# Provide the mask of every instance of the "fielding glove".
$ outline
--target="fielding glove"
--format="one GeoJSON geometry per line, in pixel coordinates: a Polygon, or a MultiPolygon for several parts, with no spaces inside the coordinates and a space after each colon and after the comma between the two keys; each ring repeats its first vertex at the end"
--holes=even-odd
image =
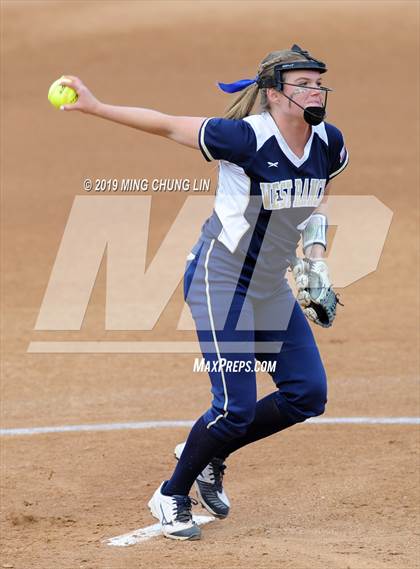
{"type": "Polygon", "coordinates": [[[304,259],[296,258],[292,264],[292,270],[298,290],[297,299],[304,313],[308,319],[323,327],[330,327],[335,319],[337,304],[342,304],[333,289],[328,274],[328,268],[324,260],[320,259],[304,259]]]}

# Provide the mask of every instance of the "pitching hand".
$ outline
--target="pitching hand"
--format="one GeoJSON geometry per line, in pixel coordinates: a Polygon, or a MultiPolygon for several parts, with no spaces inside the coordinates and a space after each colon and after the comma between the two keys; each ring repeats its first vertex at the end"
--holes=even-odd
{"type": "Polygon", "coordinates": [[[64,105],[61,108],[66,111],[79,111],[87,113],[94,113],[99,105],[99,101],[96,98],[81,80],[77,77],[69,75],[65,75],[60,84],[68,86],[72,88],[76,91],[78,98],[76,102],[72,104],[64,105]]]}

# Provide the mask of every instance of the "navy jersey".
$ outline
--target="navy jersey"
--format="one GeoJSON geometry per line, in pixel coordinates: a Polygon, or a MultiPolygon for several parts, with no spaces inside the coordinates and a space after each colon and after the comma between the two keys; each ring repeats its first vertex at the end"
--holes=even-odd
{"type": "Polygon", "coordinates": [[[275,271],[287,267],[288,261],[294,254],[302,231],[314,210],[322,201],[327,183],[344,169],[348,162],[348,155],[341,132],[331,124],[323,123],[313,127],[302,157],[297,157],[290,149],[270,114],[265,112],[238,120],[212,118],[205,120],[201,127],[199,135],[199,146],[206,160],[219,160],[219,176],[214,211],[203,227],[203,236],[220,242],[232,253],[239,251],[257,260],[266,269],[275,271]]]}

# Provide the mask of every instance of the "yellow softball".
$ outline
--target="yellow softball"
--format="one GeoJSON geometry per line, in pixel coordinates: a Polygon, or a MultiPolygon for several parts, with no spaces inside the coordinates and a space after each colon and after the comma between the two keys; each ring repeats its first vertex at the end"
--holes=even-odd
{"type": "Polygon", "coordinates": [[[62,76],[51,85],[49,89],[48,95],[48,99],[52,105],[58,109],[63,105],[73,104],[77,101],[78,97],[76,91],[72,88],[64,85],[60,85],[61,81],[67,77],[62,76]]]}

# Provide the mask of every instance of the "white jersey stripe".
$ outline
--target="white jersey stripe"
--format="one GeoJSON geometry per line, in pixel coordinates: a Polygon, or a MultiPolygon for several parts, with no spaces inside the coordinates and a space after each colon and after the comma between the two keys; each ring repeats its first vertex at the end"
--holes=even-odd
{"type": "Polygon", "coordinates": [[[347,150],[347,153],[345,161],[341,167],[337,170],[329,175],[329,179],[331,179],[337,175],[347,166],[349,159],[349,154],[347,150]]]}
{"type": "Polygon", "coordinates": [[[202,125],[200,131],[200,145],[203,151],[206,155],[209,160],[213,162],[214,159],[207,147],[205,143],[205,129],[207,124],[211,118],[211,117],[207,119],[206,119],[202,125]]]}

